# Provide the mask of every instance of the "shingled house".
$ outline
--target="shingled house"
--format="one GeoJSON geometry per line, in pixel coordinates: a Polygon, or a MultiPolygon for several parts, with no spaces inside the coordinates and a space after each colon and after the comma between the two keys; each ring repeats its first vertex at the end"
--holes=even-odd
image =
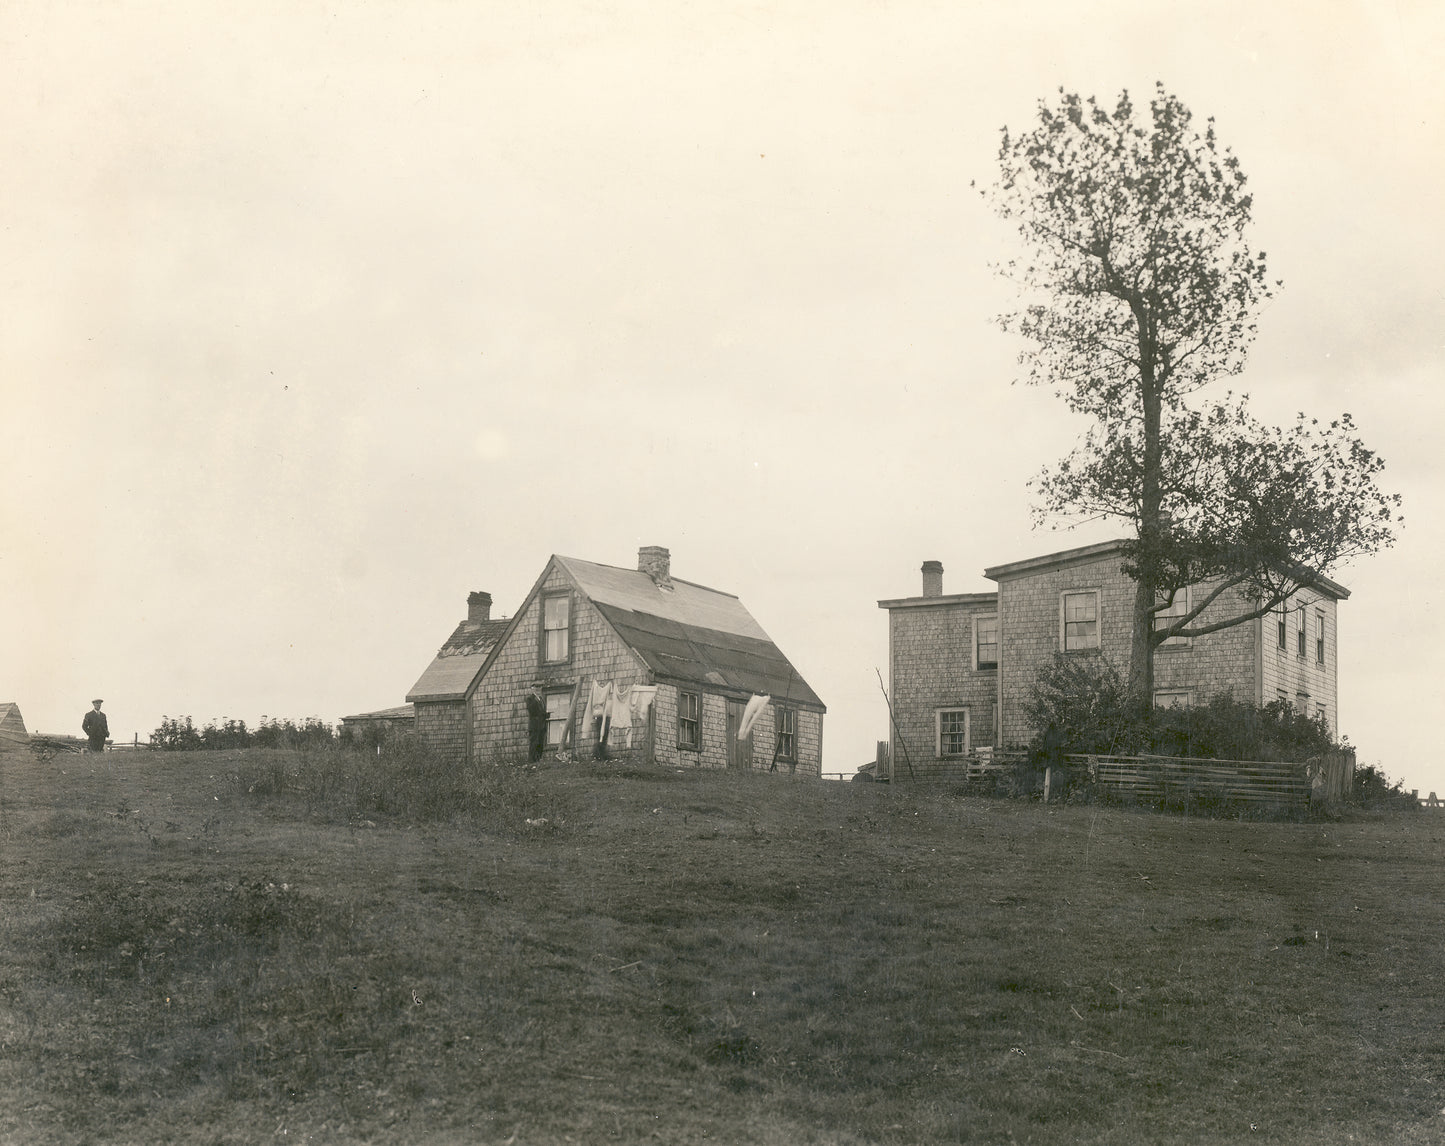
{"type": "MultiPolygon", "coordinates": [[[[927,768],[982,746],[1022,746],[1034,733],[1021,707],[1037,675],[1055,656],[1106,657],[1123,672],[1129,664],[1135,584],[1123,571],[1124,541],[1115,540],[990,567],[982,575],[998,584],[995,592],[944,595],[940,562],[924,562],[921,596],[878,601],[889,614],[890,690],[896,732],[912,759],[927,768]]],[[[1338,603],[1349,596],[1348,590],[1325,577],[1317,587],[1296,594],[1270,615],[1196,638],[1170,638],[1154,655],[1154,704],[1191,705],[1223,692],[1262,705],[1280,699],[1338,729],[1338,603]]],[[[1199,617],[1201,623],[1236,613],[1246,603],[1226,593],[1199,617]]],[[[1178,595],[1166,616],[1187,613],[1197,589],[1178,595]]]]}
{"type": "Polygon", "coordinates": [[[488,592],[474,591],[469,594],[467,616],[456,627],[405,698],[414,711],[414,730],[420,739],[445,753],[460,756],[466,753],[469,742],[467,715],[467,699],[478,679],[490,653],[510,625],[506,619],[490,619],[492,599],[488,592]]]}
{"type": "MultiPolygon", "coordinates": [[[[671,576],[669,550],[651,545],[640,550],[637,570],[553,555],[520,607],[474,669],[451,676],[447,699],[459,696],[465,716],[463,744],[457,745],[450,723],[423,720],[424,703],[439,704],[440,688],[419,683],[408,698],[417,704],[418,734],[446,749],[497,762],[519,761],[547,753],[575,759],[637,759],[684,766],[773,770],[808,776],[820,775],[824,704],[735,596],[671,576]]],[[[439,655],[432,669],[450,669],[439,655]]]]}

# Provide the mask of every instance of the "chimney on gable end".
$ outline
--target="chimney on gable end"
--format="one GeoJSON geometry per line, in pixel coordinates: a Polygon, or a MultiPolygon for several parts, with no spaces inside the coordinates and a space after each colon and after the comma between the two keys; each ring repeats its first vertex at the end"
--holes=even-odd
{"type": "Polygon", "coordinates": [[[467,619],[469,623],[489,622],[492,599],[490,593],[482,591],[474,591],[469,594],[467,601],[468,609],[467,619]]]}
{"type": "Polygon", "coordinates": [[[639,549],[638,558],[638,569],[649,576],[660,589],[669,589],[673,588],[670,573],[670,554],[668,548],[657,546],[644,546],[639,549]]]}
{"type": "Polygon", "coordinates": [[[934,560],[929,560],[922,563],[922,597],[937,597],[942,595],[942,583],[943,567],[940,561],[934,560]]]}

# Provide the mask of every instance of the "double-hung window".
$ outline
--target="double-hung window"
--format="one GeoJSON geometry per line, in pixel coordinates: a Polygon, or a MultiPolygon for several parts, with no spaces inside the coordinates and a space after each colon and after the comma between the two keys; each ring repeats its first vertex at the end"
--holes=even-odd
{"type": "Polygon", "coordinates": [[[1064,592],[1061,599],[1062,623],[1062,646],[1065,652],[1100,648],[1099,621],[1099,592],[1095,590],[1064,592]]]}
{"type": "Polygon", "coordinates": [[[547,664],[565,662],[570,658],[570,595],[562,594],[543,597],[542,660],[547,664]]]}
{"type": "Polygon", "coordinates": [[[1316,663],[1322,667],[1325,663],[1325,614],[1321,611],[1316,611],[1316,628],[1315,651],[1316,663]]]}
{"type": "Polygon", "coordinates": [[[795,757],[796,733],[796,711],[789,708],[775,706],[775,720],[776,754],[779,759],[792,761],[795,757]]]}
{"type": "Polygon", "coordinates": [[[997,669],[998,664],[999,645],[998,632],[998,616],[981,616],[974,619],[975,670],[997,669]]]}
{"type": "Polygon", "coordinates": [[[1277,622],[1277,648],[1281,651],[1287,651],[1287,607],[1282,603],[1280,606],[1277,622]]]}
{"type": "Polygon", "coordinates": [[[546,745],[549,749],[562,748],[564,735],[570,714],[572,695],[570,691],[547,692],[545,700],[547,722],[546,731],[546,745]]]}
{"type": "MultiPolygon", "coordinates": [[[[1188,613],[1189,603],[1189,589],[1185,587],[1174,590],[1171,601],[1166,594],[1160,594],[1160,603],[1168,602],[1165,608],[1153,615],[1153,628],[1156,633],[1167,629],[1188,613]]],[[[1167,638],[1158,647],[1165,648],[1188,646],[1189,638],[1175,635],[1167,638]]]]}
{"type": "Polygon", "coordinates": [[[678,703],[678,748],[696,751],[700,749],[701,694],[696,693],[680,692],[678,703]]]}
{"type": "Polygon", "coordinates": [[[965,755],[969,748],[969,715],[967,709],[944,709],[937,712],[936,737],[936,745],[937,753],[940,757],[965,755]]]}
{"type": "Polygon", "coordinates": [[[1306,656],[1307,633],[1306,626],[1306,609],[1301,605],[1298,609],[1297,650],[1297,656],[1300,660],[1304,660],[1306,656]]]}

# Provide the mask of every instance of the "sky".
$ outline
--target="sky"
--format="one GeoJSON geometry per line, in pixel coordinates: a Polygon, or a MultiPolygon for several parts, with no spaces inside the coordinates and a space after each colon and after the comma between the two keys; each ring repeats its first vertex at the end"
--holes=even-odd
{"type": "Polygon", "coordinates": [[[945,592],[991,591],[983,568],[1122,534],[1106,523],[1062,533],[1031,527],[1029,479],[1068,452],[1085,428],[1052,393],[1020,383],[1019,345],[993,322],[1018,296],[992,268],[1018,250],[972,186],[995,179],[1000,128],[1024,129],[1059,87],[1111,101],[1125,88],[1142,101],[1161,80],[1238,155],[1256,200],[1252,241],[1284,284],[1262,312],[1242,388],[1268,420],[1349,412],[1405,503],[1395,547],[1332,573],[1353,592],[1340,611],[1340,726],[1367,762],[1422,792],[1445,789],[1437,732],[1445,669],[1439,600],[1445,421],[1445,9],[1430,1],[1149,3],[621,2],[84,3],[9,0],[0,14],[0,699],[18,702],[30,731],[75,732],[92,697],[103,697],[115,739],[145,738],[164,717],[324,719],[399,704],[479,589],[511,616],[553,552],[633,568],[640,545],[668,546],[674,575],[737,594],[827,704],[823,770],[851,773],[886,735],[887,615],[876,602],[919,593],[922,561],[942,561],[945,592]]]}

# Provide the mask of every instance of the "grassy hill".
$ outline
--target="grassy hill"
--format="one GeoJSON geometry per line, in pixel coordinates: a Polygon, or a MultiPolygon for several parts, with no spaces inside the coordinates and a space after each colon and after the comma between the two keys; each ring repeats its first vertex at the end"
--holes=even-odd
{"type": "Polygon", "coordinates": [[[251,752],[0,760],[0,1139],[6,1142],[765,1143],[1437,1142],[1445,1139],[1445,818],[1429,814],[1293,824],[1186,820],[1104,808],[978,800],[946,791],[582,764],[447,775],[422,762],[251,752]]]}

